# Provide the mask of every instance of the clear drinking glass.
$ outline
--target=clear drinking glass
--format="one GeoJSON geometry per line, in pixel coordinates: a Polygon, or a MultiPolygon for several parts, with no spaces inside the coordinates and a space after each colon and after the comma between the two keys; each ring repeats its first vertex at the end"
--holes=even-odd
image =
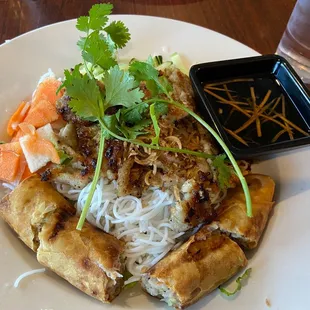
{"type": "Polygon", "coordinates": [[[298,0],[295,6],[288,23],[285,31],[280,42],[276,53],[282,56],[287,59],[301,77],[305,84],[310,85],[310,0],[298,0]]]}

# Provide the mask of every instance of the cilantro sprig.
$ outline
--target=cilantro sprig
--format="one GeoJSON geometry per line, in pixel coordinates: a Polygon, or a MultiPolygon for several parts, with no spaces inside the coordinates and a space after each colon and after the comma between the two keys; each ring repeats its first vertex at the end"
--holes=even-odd
{"type": "MultiPolygon", "coordinates": [[[[104,118],[107,120],[105,115],[105,111],[108,107],[120,104],[130,106],[132,102],[140,102],[144,94],[137,88],[133,90],[133,79],[119,70],[115,56],[116,49],[124,47],[129,40],[130,36],[128,29],[122,22],[111,22],[108,26],[108,17],[111,13],[113,8],[112,4],[109,3],[105,4],[97,4],[92,7],[89,12],[89,16],[83,16],[78,18],[76,28],[86,34],[79,39],[77,44],[81,50],[84,65],[87,75],[80,74],[80,66],[78,65],[71,71],[65,70],[65,79],[60,88],[66,88],[67,93],[70,97],[70,107],[74,113],[81,118],[92,121],[98,121],[104,118]],[[105,73],[105,93],[103,94],[100,89],[92,71],[96,67],[101,68],[105,73]]],[[[100,175],[104,149],[105,140],[107,133],[102,126],[96,167],[90,190],[84,207],[76,229],[82,230],[83,225],[95,191],[100,175]]]]}
{"type": "Polygon", "coordinates": [[[145,62],[135,60],[131,61],[127,72],[118,66],[116,55],[116,50],[125,46],[130,38],[128,28],[120,21],[109,22],[108,16],[112,12],[113,4],[96,4],[89,10],[89,15],[78,18],[76,28],[85,34],[78,41],[83,61],[83,66],[86,74],[82,74],[81,65],[76,65],[72,71],[65,70],[65,79],[61,87],[66,89],[67,94],[70,98],[69,105],[72,111],[79,117],[86,120],[99,123],[101,128],[97,164],[89,193],[77,226],[81,231],[100,176],[104,149],[105,139],[113,138],[135,144],[143,147],[161,151],[181,153],[213,160],[213,166],[218,170],[218,181],[220,188],[228,188],[232,169],[225,164],[226,155],[217,156],[200,152],[176,148],[164,147],[160,146],[160,133],[159,118],[163,115],[167,114],[169,105],[174,106],[190,115],[194,118],[211,133],[223,148],[241,182],[246,196],[247,210],[248,216],[252,215],[251,201],[247,184],[235,160],[227,147],[215,131],[199,116],[185,106],[175,101],[172,96],[172,88],[166,76],[160,76],[158,71],[154,66],[154,61],[150,58],[145,62]],[[146,143],[138,138],[142,135],[151,135],[145,128],[152,126],[155,135],[151,139],[151,143],[146,143]],[[145,95],[139,86],[142,81],[151,95],[151,99],[144,99],[145,95]]]}
{"type": "Polygon", "coordinates": [[[93,77],[91,70],[88,69],[87,63],[90,63],[92,66],[99,65],[102,69],[107,70],[113,66],[117,65],[117,62],[115,58],[115,49],[124,47],[130,39],[129,29],[121,21],[115,22],[111,22],[108,26],[108,17],[111,13],[113,8],[113,4],[107,3],[105,4],[97,4],[93,5],[89,12],[89,16],[82,16],[77,19],[76,28],[82,32],[84,32],[86,36],[82,36],[77,43],[82,52],[82,56],[87,74],[91,77],[93,77]]]}

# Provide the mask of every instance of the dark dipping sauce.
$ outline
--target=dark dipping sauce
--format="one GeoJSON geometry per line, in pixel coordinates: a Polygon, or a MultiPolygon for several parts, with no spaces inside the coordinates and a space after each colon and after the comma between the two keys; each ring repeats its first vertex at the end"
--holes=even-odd
{"type": "Polygon", "coordinates": [[[201,114],[205,119],[217,132],[236,159],[249,159],[280,152],[310,144],[310,93],[298,75],[286,60],[278,55],[265,55],[197,64],[192,66],[190,70],[190,77],[197,102],[197,106],[201,114]],[[260,116],[259,122],[253,121],[248,127],[244,125],[253,115],[257,115],[257,110],[261,104],[261,113],[268,114],[276,99],[281,98],[280,102],[270,115],[260,116]],[[227,95],[227,89],[232,92],[228,93],[233,97],[233,101],[239,101],[238,108],[231,115],[232,105],[218,102],[232,99],[227,95]],[[208,86],[209,92],[206,92],[206,85],[213,85],[213,90],[208,86]],[[284,102],[285,114],[282,110],[282,97],[284,102]],[[253,112],[253,101],[256,101],[256,108],[253,112]],[[247,110],[247,117],[241,109],[247,110]],[[275,118],[272,120],[268,119],[269,116],[275,118]],[[240,126],[247,127],[240,130],[240,126]],[[214,87],[220,87],[217,91],[214,87]],[[267,99],[266,93],[270,95],[267,99]]]}
{"type": "Polygon", "coordinates": [[[276,76],[271,73],[267,75],[247,76],[229,80],[220,80],[209,82],[204,85],[206,91],[205,93],[222,126],[227,129],[227,135],[233,144],[240,149],[254,148],[264,145],[302,138],[308,135],[310,131],[309,125],[302,115],[300,111],[278,80],[276,76]],[[238,107],[247,113],[252,116],[254,109],[253,98],[251,92],[251,87],[254,91],[256,106],[256,112],[260,104],[266,99],[262,109],[266,108],[259,118],[259,125],[261,129],[261,138],[258,134],[256,121],[254,121],[243,130],[236,133],[247,145],[239,141],[231,132],[234,132],[251,118],[227,103],[223,103],[214,94],[235,103],[238,107]],[[272,121],[267,119],[264,115],[272,118],[282,125],[282,126],[272,121]],[[276,113],[286,117],[283,119],[276,115],[276,113]],[[267,100],[266,96],[268,91],[270,91],[270,95],[267,100]],[[278,101],[276,108],[272,109],[278,101]],[[249,105],[239,104],[242,102],[249,105]],[[227,90],[228,88],[230,96],[228,95],[227,90]],[[287,132],[291,130],[291,135],[287,132]],[[219,88],[223,90],[215,89],[219,88]]]}

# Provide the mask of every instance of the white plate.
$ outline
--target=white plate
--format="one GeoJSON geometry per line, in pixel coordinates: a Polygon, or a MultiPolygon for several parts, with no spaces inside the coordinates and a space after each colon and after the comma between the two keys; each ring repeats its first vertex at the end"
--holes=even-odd
{"type": "MultiPolygon", "coordinates": [[[[310,301],[308,289],[310,284],[310,222],[310,169],[309,164],[310,148],[306,147],[265,161],[254,168],[260,172],[270,174],[277,182],[276,206],[262,242],[250,261],[250,265],[253,269],[252,276],[239,295],[233,298],[225,298],[216,291],[196,304],[192,309],[229,310],[258,310],[267,309],[266,298],[271,302],[271,309],[292,310],[310,310],[310,301]]],[[[30,270],[40,268],[33,253],[24,246],[6,224],[0,220],[0,309],[6,310],[51,309],[55,310],[116,309],[164,309],[165,305],[155,299],[146,296],[137,289],[123,292],[111,305],[104,305],[80,292],[51,272],[35,275],[22,281],[18,290],[11,286],[20,274],[30,270]]],[[[69,21],[43,28],[21,36],[0,47],[0,125],[3,129],[1,138],[5,138],[4,130],[7,119],[20,101],[31,94],[40,76],[50,68],[61,76],[63,69],[75,65],[80,59],[76,44],[79,35],[75,28],[75,21],[69,21]]],[[[112,16],[112,19],[122,19],[129,28],[132,35],[131,43],[120,54],[127,59],[133,57],[144,59],[150,54],[157,53],[166,55],[176,51],[186,58],[189,65],[194,63],[257,55],[255,51],[229,38],[212,31],[186,23],[160,18],[141,16],[112,16]]]]}

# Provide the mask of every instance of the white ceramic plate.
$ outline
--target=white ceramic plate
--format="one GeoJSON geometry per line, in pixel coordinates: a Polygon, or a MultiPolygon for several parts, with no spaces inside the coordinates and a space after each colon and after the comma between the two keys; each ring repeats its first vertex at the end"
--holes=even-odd
{"type": "MultiPolygon", "coordinates": [[[[255,171],[270,174],[277,182],[276,205],[266,232],[257,251],[251,254],[250,265],[253,269],[252,276],[240,294],[232,298],[225,298],[216,291],[200,301],[190,309],[231,310],[256,310],[269,309],[265,302],[267,298],[270,302],[272,310],[310,310],[310,301],[308,289],[310,284],[310,170],[309,162],[310,147],[283,154],[275,158],[267,159],[255,167],[255,171]]],[[[165,309],[165,304],[141,293],[139,289],[125,291],[110,305],[104,305],[82,293],[51,272],[35,275],[22,281],[18,290],[13,287],[14,280],[21,274],[30,270],[40,268],[33,253],[27,249],[7,225],[0,220],[0,310],[30,310],[51,309],[55,310],[116,309],[165,309]]],[[[0,47],[0,125],[2,129],[0,139],[5,138],[5,123],[20,101],[32,93],[40,76],[50,68],[60,76],[64,69],[72,66],[80,60],[76,44],[79,35],[75,28],[75,21],[69,21],[43,28],[23,35],[0,47]]],[[[186,23],[160,18],[141,16],[124,16],[119,15],[111,18],[123,20],[129,28],[132,35],[131,43],[122,51],[121,56],[127,58],[134,57],[144,59],[150,54],[156,53],[166,55],[176,51],[184,57],[188,64],[257,55],[255,51],[229,38],[212,31],[186,23]]]]}

